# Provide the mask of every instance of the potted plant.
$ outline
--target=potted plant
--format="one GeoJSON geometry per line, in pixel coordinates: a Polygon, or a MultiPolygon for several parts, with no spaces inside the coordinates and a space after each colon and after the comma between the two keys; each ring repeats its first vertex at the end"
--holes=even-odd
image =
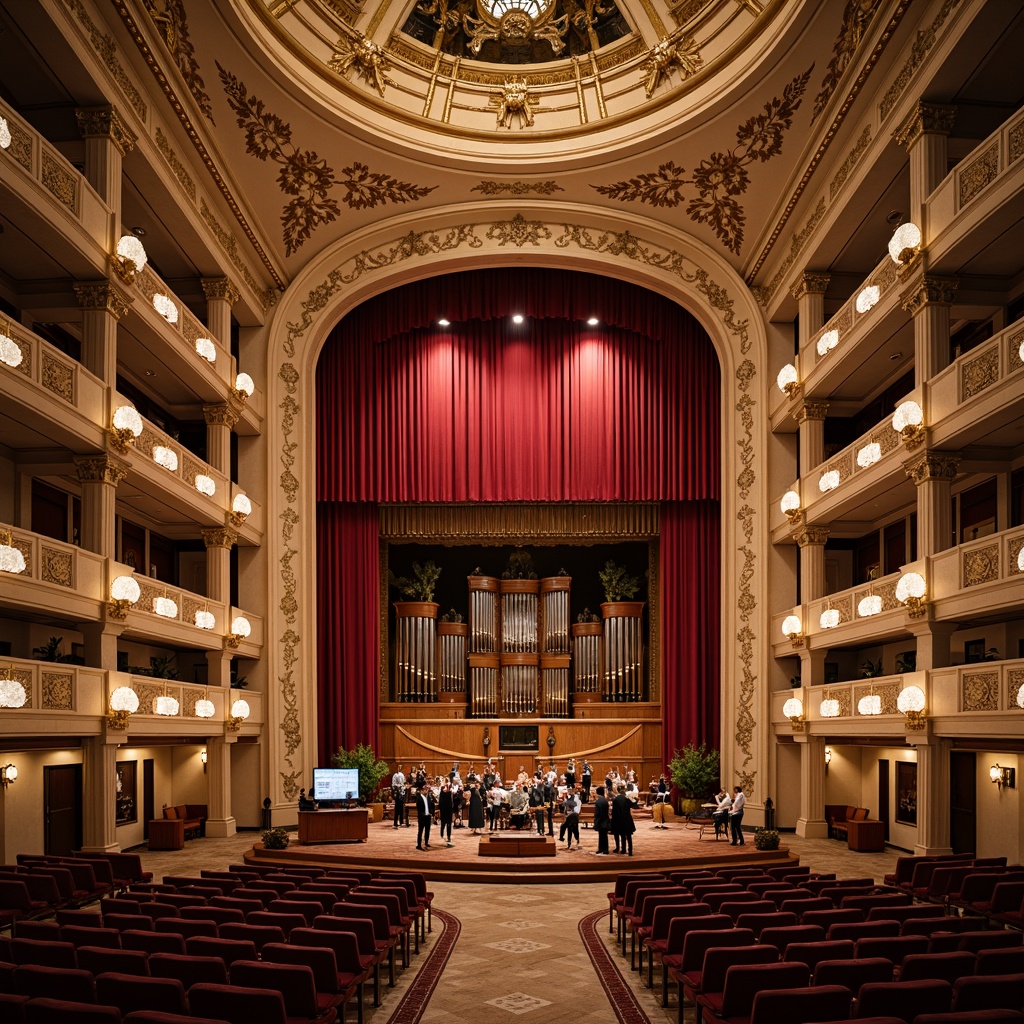
{"type": "Polygon", "coordinates": [[[694,814],[700,811],[702,802],[711,796],[714,784],[719,780],[720,764],[719,753],[715,750],[708,750],[703,742],[698,748],[691,742],[681,750],[676,751],[669,765],[672,781],[681,794],[680,808],[683,814],[694,814]]]}
{"type": "Polygon", "coordinates": [[[383,781],[391,772],[387,762],[378,758],[370,746],[359,743],[349,752],[342,747],[331,757],[332,766],[340,768],[359,769],[359,805],[369,807],[373,812],[373,821],[383,821],[384,803],[372,803],[383,781]]]}
{"type": "Polygon", "coordinates": [[[273,827],[262,832],[262,841],[265,849],[285,849],[289,844],[290,838],[286,830],[281,827],[273,827]]]}
{"type": "Polygon", "coordinates": [[[607,603],[628,602],[635,598],[640,586],[640,578],[629,574],[626,568],[608,560],[598,574],[605,593],[605,599],[607,603]]]}
{"type": "Polygon", "coordinates": [[[413,574],[412,578],[404,577],[399,577],[389,570],[389,583],[393,586],[405,597],[415,602],[432,603],[436,586],[442,571],[441,567],[431,560],[424,563],[413,562],[412,568],[413,574]]]}
{"type": "Polygon", "coordinates": [[[757,850],[768,851],[778,850],[780,843],[780,835],[777,830],[764,828],[756,828],[754,832],[754,845],[757,850]]]}

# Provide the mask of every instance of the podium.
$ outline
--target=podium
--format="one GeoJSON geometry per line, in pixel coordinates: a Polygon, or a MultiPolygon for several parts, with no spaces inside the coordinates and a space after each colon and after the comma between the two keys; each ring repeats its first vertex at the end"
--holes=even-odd
{"type": "Polygon", "coordinates": [[[363,807],[349,810],[336,810],[302,811],[298,812],[298,840],[300,844],[317,844],[333,842],[357,842],[366,841],[368,836],[369,811],[363,807]]]}

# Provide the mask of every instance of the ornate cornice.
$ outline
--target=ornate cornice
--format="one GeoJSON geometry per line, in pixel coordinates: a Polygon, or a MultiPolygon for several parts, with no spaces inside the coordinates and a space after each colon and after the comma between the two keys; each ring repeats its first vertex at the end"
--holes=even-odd
{"type": "Polygon", "coordinates": [[[792,297],[798,300],[807,294],[825,294],[831,279],[829,274],[823,273],[804,272],[794,283],[791,288],[792,297]]]}
{"type": "Polygon", "coordinates": [[[893,138],[901,146],[908,148],[925,133],[948,135],[954,128],[958,108],[954,106],[946,106],[920,102],[913,107],[904,120],[893,132],[893,138]]]}
{"type": "Polygon", "coordinates": [[[218,425],[233,428],[237,422],[240,412],[236,407],[225,404],[203,405],[203,411],[206,425],[218,425]]]}
{"type": "Polygon", "coordinates": [[[218,278],[203,278],[201,282],[204,294],[207,300],[225,300],[232,306],[240,299],[240,292],[227,277],[218,278]]]}
{"type": "Polygon", "coordinates": [[[101,107],[76,109],[75,114],[79,131],[83,138],[105,137],[113,141],[122,156],[132,151],[138,138],[131,130],[112,105],[106,105],[101,107]]]}
{"type": "Polygon", "coordinates": [[[107,454],[79,456],[74,458],[78,479],[82,482],[99,482],[106,483],[116,486],[126,477],[132,465],[107,454]]]}
{"type": "Polygon", "coordinates": [[[817,421],[824,420],[827,416],[829,406],[829,402],[804,401],[795,411],[794,415],[798,424],[808,421],[817,421]]]}
{"type": "Polygon", "coordinates": [[[900,295],[902,309],[914,316],[928,305],[949,305],[953,302],[959,282],[956,278],[938,277],[925,274],[915,280],[900,295]]]}
{"type": "Polygon", "coordinates": [[[81,308],[86,311],[100,311],[108,313],[119,321],[126,315],[134,298],[109,281],[99,281],[75,284],[74,289],[81,308]]]}
{"type": "Polygon", "coordinates": [[[819,527],[806,527],[793,534],[794,540],[801,549],[811,546],[822,546],[826,543],[830,533],[829,528],[819,527]]]}
{"type": "Polygon", "coordinates": [[[237,543],[238,537],[237,532],[226,527],[215,527],[217,528],[204,529],[200,531],[207,549],[216,548],[225,548],[229,549],[237,543]]]}
{"type": "Polygon", "coordinates": [[[951,482],[956,478],[961,458],[959,454],[926,451],[912,461],[905,463],[904,468],[908,477],[912,479],[916,485],[935,480],[951,482]]]}

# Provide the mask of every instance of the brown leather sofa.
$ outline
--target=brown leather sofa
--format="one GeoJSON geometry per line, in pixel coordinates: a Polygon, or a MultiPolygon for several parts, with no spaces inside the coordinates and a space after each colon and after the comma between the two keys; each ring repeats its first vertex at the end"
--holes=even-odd
{"type": "Polygon", "coordinates": [[[848,836],[847,822],[851,820],[858,821],[867,820],[869,816],[869,809],[847,805],[825,805],[825,817],[828,824],[828,837],[846,840],[848,836]]]}
{"type": "Polygon", "coordinates": [[[184,835],[186,839],[205,836],[205,826],[208,815],[208,806],[197,804],[183,804],[163,807],[163,818],[172,820],[177,819],[184,821],[184,835]]]}

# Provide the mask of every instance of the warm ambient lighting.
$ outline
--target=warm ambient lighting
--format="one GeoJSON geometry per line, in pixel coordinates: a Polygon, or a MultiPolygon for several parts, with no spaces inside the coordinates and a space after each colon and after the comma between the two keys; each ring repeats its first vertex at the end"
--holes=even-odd
{"type": "Polygon", "coordinates": [[[872,442],[860,449],[857,453],[857,463],[860,468],[867,468],[876,463],[880,460],[882,454],[880,444],[876,442],[872,442]]]}
{"type": "Polygon", "coordinates": [[[925,695],[922,689],[914,684],[900,690],[897,699],[897,708],[905,717],[907,730],[920,730],[925,728],[925,718],[924,714],[925,702],[925,695]]]}
{"type": "Polygon", "coordinates": [[[12,668],[6,668],[4,677],[0,678],[0,708],[19,708],[24,706],[27,700],[27,693],[23,684],[11,676],[12,668]]]}
{"type": "Polygon", "coordinates": [[[782,631],[786,638],[790,640],[794,647],[798,647],[803,646],[802,627],[801,621],[799,617],[795,615],[789,615],[783,620],[782,627],[782,631]]]}
{"type": "Polygon", "coordinates": [[[141,589],[137,581],[132,576],[119,576],[112,581],[110,591],[111,600],[108,606],[109,613],[113,618],[125,619],[129,610],[139,599],[141,595],[141,589]]]}
{"type": "Polygon", "coordinates": [[[832,751],[830,747],[825,747],[824,756],[825,768],[825,772],[827,775],[832,758],[832,751]]]}
{"type": "Polygon", "coordinates": [[[113,261],[113,266],[119,277],[127,283],[132,283],[136,275],[142,271],[148,262],[148,258],[142,243],[136,235],[126,234],[119,239],[116,249],[116,255],[113,261]]]}
{"type": "Polygon", "coordinates": [[[990,780],[1000,788],[1015,788],[1015,768],[1000,765],[997,763],[990,768],[989,772],[990,780]]]}
{"type": "Polygon", "coordinates": [[[210,338],[202,337],[195,340],[195,349],[198,355],[209,362],[214,363],[217,357],[216,347],[210,338]]]}
{"type": "Polygon", "coordinates": [[[869,617],[881,613],[883,606],[882,596],[870,594],[859,602],[858,607],[858,615],[862,617],[869,617]]]}
{"type": "Polygon", "coordinates": [[[19,772],[16,766],[12,763],[0,766],[0,784],[5,789],[9,785],[17,780],[19,772]]]}
{"type": "Polygon", "coordinates": [[[791,398],[799,391],[800,387],[797,370],[793,364],[789,363],[782,367],[777,376],[776,382],[779,390],[791,398]]]}
{"type": "Polygon", "coordinates": [[[176,452],[165,446],[157,445],[152,448],[152,457],[157,464],[172,472],[176,472],[178,468],[178,458],[176,452]]]}
{"type": "Polygon", "coordinates": [[[12,368],[17,368],[23,362],[23,353],[21,348],[12,338],[5,334],[0,333],[0,361],[12,368]]]}
{"type": "Polygon", "coordinates": [[[858,713],[864,716],[873,716],[881,714],[881,699],[879,695],[875,694],[870,694],[860,698],[858,705],[858,713]]]}
{"type": "Polygon", "coordinates": [[[600,322],[598,318],[594,317],[587,318],[587,324],[590,326],[597,326],[600,322]]]}
{"type": "Polygon", "coordinates": [[[176,618],[178,614],[178,607],[175,601],[165,596],[161,596],[153,599],[153,611],[158,615],[169,618],[176,618]]]}
{"type": "Polygon", "coordinates": [[[803,731],[805,724],[803,720],[803,705],[800,698],[793,697],[788,699],[783,706],[783,713],[790,721],[794,731],[803,731]]]}
{"type": "Polygon", "coordinates": [[[211,497],[216,493],[216,483],[212,478],[206,475],[200,474],[194,478],[194,485],[197,491],[211,497]]]}
{"type": "Polygon", "coordinates": [[[127,686],[123,686],[115,689],[111,694],[109,700],[109,710],[107,718],[108,724],[113,728],[122,730],[127,728],[130,716],[139,710],[139,698],[133,689],[127,686]]]}
{"type": "Polygon", "coordinates": [[[237,648],[243,638],[247,638],[251,633],[251,625],[245,616],[238,616],[232,621],[230,634],[227,638],[228,647],[237,648]]]}
{"type": "Polygon", "coordinates": [[[822,629],[830,629],[835,628],[840,624],[841,618],[839,610],[829,608],[820,615],[820,625],[822,629]]]}
{"type": "Polygon", "coordinates": [[[898,226],[888,244],[888,251],[891,259],[898,264],[905,264],[914,258],[922,240],[921,230],[911,221],[898,226]]]}
{"type": "Polygon", "coordinates": [[[824,356],[838,345],[839,339],[839,335],[838,330],[833,329],[824,333],[817,341],[816,349],[819,356],[824,356]]]}
{"type": "Polygon", "coordinates": [[[167,717],[177,716],[179,711],[180,706],[178,701],[173,697],[164,695],[155,697],[153,707],[156,714],[167,717]]]}
{"type": "Polygon", "coordinates": [[[161,293],[155,293],[152,300],[154,309],[169,323],[173,324],[177,323],[179,316],[178,308],[170,297],[161,293]]]}
{"type": "Polygon", "coordinates": [[[780,507],[783,513],[792,521],[798,518],[801,513],[800,500],[800,495],[794,490],[789,490],[783,496],[780,502],[780,507]]]}
{"type": "Polygon", "coordinates": [[[914,618],[922,616],[925,612],[925,606],[926,582],[920,574],[912,572],[902,575],[896,586],[895,595],[899,602],[905,604],[909,615],[914,618]]]}
{"type": "Polygon", "coordinates": [[[1024,710],[1024,684],[1022,684],[1017,693],[1016,700],[1017,706],[1024,710]]]}
{"type": "Polygon", "coordinates": [[[901,436],[908,448],[916,447],[923,438],[924,431],[923,424],[923,412],[919,404],[913,401],[907,401],[900,404],[897,408],[892,419],[892,426],[901,436]]]}
{"type": "Polygon", "coordinates": [[[195,707],[195,713],[197,717],[205,719],[213,717],[215,713],[215,706],[213,702],[208,699],[204,698],[197,701],[195,707]]]}
{"type": "Polygon", "coordinates": [[[207,769],[208,757],[208,753],[206,749],[203,749],[200,753],[200,757],[203,767],[203,771],[205,775],[207,769]]]}
{"type": "Polygon", "coordinates": [[[0,571],[16,574],[20,574],[26,570],[26,565],[23,553],[13,545],[13,537],[10,530],[0,531],[0,571]]]}
{"type": "Polygon", "coordinates": [[[136,439],[140,436],[143,430],[143,422],[137,410],[132,405],[122,405],[115,410],[112,420],[112,429],[109,434],[112,445],[121,452],[127,452],[136,439]]]}
{"type": "Polygon", "coordinates": [[[252,505],[250,499],[243,493],[237,493],[232,502],[232,508],[229,514],[229,519],[232,524],[236,526],[241,525],[252,512],[252,505]]]}
{"type": "Polygon", "coordinates": [[[1024,547],[1023,545],[1018,554],[1017,559],[1017,567],[1019,572],[1024,572],[1024,547]]]}
{"type": "Polygon", "coordinates": [[[819,708],[819,713],[822,718],[835,718],[840,716],[840,704],[837,699],[826,696],[821,702],[819,708]]]}
{"type": "Polygon", "coordinates": [[[6,118],[0,116],[0,148],[7,150],[12,143],[12,136],[6,118]]]}
{"type": "Polygon", "coordinates": [[[836,470],[830,470],[823,474],[819,480],[819,490],[824,493],[833,490],[839,486],[840,480],[840,473],[836,470]]]}
{"type": "Polygon", "coordinates": [[[862,314],[867,312],[879,301],[880,295],[880,290],[879,286],[872,285],[864,287],[857,296],[855,304],[857,312],[862,314]]]}
{"type": "Polygon", "coordinates": [[[255,386],[253,381],[250,375],[244,372],[239,372],[236,377],[234,386],[232,393],[238,400],[244,402],[254,394],[255,386]]]}
{"type": "Polygon", "coordinates": [[[243,699],[240,699],[233,702],[230,712],[230,717],[226,723],[227,727],[230,731],[238,731],[241,725],[250,715],[250,708],[248,702],[243,699]]]}
{"type": "Polygon", "coordinates": [[[215,629],[215,616],[207,610],[196,610],[194,617],[194,624],[199,628],[209,630],[215,629]]]}
{"type": "Polygon", "coordinates": [[[442,327],[446,327],[450,326],[450,322],[447,318],[442,318],[437,321],[438,325],[442,327]]]}
{"type": "Polygon", "coordinates": [[[513,323],[518,325],[523,323],[524,319],[524,316],[520,314],[514,314],[512,318],[513,323]]]}

